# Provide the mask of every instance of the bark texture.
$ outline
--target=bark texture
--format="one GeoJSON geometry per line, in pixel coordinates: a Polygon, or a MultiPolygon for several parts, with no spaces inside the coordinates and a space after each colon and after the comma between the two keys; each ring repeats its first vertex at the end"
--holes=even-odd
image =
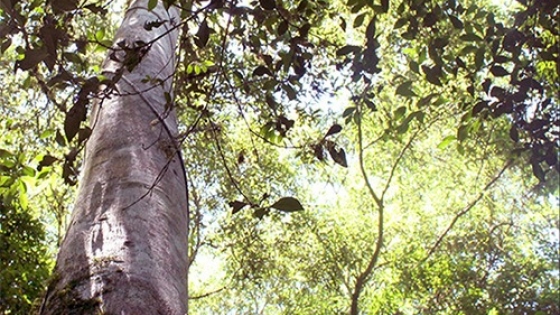
{"type": "MultiPolygon", "coordinates": [[[[141,50],[146,54],[131,72],[125,69],[116,86],[116,95],[98,102],[91,118],[93,132],[86,146],[84,170],[70,225],[58,255],[54,274],[39,314],[113,314],[117,315],[144,314],[165,314],[182,315],[187,312],[187,244],[188,222],[184,167],[175,147],[174,136],[177,131],[176,116],[166,103],[165,93],[171,93],[171,80],[175,67],[175,50],[177,31],[172,29],[178,18],[177,9],[166,10],[161,3],[151,11],[147,9],[148,0],[140,0],[132,3],[115,38],[115,47],[133,47],[138,44],[155,42],[141,50]],[[161,26],[146,30],[146,22],[165,21],[161,26]],[[141,81],[147,76],[164,81],[161,85],[141,81]]],[[[113,76],[124,65],[108,57],[103,66],[106,76],[113,76]]],[[[122,60],[126,54],[123,49],[114,54],[122,60]]]]}

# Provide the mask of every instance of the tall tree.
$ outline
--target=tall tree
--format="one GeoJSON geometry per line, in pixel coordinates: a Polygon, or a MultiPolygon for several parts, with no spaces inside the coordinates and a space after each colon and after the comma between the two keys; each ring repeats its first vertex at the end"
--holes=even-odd
{"type": "Polygon", "coordinates": [[[87,81],[66,119],[65,130],[69,141],[80,132],[79,127],[84,115],[88,92],[100,88],[91,117],[92,132],[87,143],[84,171],[70,225],[57,258],[56,269],[39,314],[177,314],[184,314],[187,310],[187,200],[185,175],[180,154],[175,143],[177,124],[171,101],[172,78],[175,68],[176,23],[178,14],[175,8],[166,9],[162,3],[155,5],[156,1],[138,0],[131,4],[117,33],[109,55],[103,65],[103,78],[96,77],[87,81]]]}

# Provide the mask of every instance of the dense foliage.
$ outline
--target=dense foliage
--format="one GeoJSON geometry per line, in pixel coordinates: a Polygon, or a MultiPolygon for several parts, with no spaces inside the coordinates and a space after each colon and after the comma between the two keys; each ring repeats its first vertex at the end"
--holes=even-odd
{"type": "MultiPolygon", "coordinates": [[[[162,95],[179,115],[181,133],[177,139],[185,153],[191,209],[190,272],[192,313],[273,314],[345,313],[420,314],[559,314],[559,219],[558,215],[560,123],[558,100],[560,93],[560,7],[554,0],[512,0],[507,8],[485,1],[355,0],[342,1],[274,0],[242,1],[232,0],[164,0],[165,5],[177,5],[181,11],[181,21],[155,17],[146,30],[168,25],[181,29],[174,96],[162,95]]],[[[43,287],[49,261],[45,240],[54,248],[65,227],[73,184],[77,184],[83,149],[92,130],[87,120],[92,98],[111,97],[113,82],[98,72],[103,55],[124,52],[123,71],[134,71],[152,43],[111,43],[124,4],[116,1],[32,1],[0,0],[1,96],[0,199],[0,313],[25,314],[43,287]]],[[[146,77],[146,82],[161,84],[157,79],[146,77]]],[[[148,0],[148,9],[158,1],[148,0]]]]}
{"type": "Polygon", "coordinates": [[[37,219],[27,205],[27,190],[29,185],[26,181],[26,177],[34,171],[28,169],[17,162],[17,157],[4,150],[0,150],[0,207],[0,314],[29,314],[32,304],[42,297],[44,281],[48,278],[50,270],[49,262],[52,258],[47,251],[48,247],[44,224],[37,219]],[[6,166],[13,166],[9,170],[6,166]]]}

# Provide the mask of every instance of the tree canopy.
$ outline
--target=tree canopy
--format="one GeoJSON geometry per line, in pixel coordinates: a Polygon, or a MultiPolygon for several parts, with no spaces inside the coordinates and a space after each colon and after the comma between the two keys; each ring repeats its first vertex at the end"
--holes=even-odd
{"type": "MultiPolygon", "coordinates": [[[[180,30],[173,94],[165,93],[166,107],[178,113],[180,133],[176,140],[183,151],[188,181],[190,218],[189,253],[190,310],[192,314],[224,313],[241,314],[377,313],[390,314],[559,314],[559,245],[560,49],[560,6],[553,0],[516,0],[500,6],[497,1],[417,0],[332,1],[284,0],[162,0],[163,4],[180,8],[180,20],[158,17],[143,26],[148,31],[164,26],[180,30]]],[[[21,1],[0,0],[0,72],[3,82],[0,92],[0,239],[0,313],[27,314],[45,286],[55,250],[65,230],[75,185],[78,181],[84,150],[93,127],[88,120],[93,100],[110,98],[121,75],[108,76],[100,71],[104,55],[122,62],[121,73],[134,70],[151,50],[153,42],[111,42],[128,1],[102,0],[21,1]]],[[[146,76],[145,82],[157,87],[165,82],[146,76]]],[[[159,1],[148,0],[148,11],[159,1]]]]}

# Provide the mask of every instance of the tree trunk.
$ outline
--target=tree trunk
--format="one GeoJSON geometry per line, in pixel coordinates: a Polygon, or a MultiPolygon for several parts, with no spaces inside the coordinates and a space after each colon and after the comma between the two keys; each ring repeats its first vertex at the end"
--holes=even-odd
{"type": "Polygon", "coordinates": [[[175,50],[177,31],[172,29],[179,19],[176,8],[165,9],[161,3],[151,11],[147,10],[148,0],[137,0],[132,3],[115,38],[112,56],[106,59],[103,66],[104,74],[116,81],[115,95],[97,102],[91,118],[93,132],[86,146],[84,171],[70,225],[58,255],[54,274],[39,314],[167,314],[182,315],[187,312],[187,249],[188,215],[184,168],[174,137],[177,131],[177,123],[174,111],[170,110],[171,81],[175,68],[175,50]],[[147,76],[162,83],[146,82],[147,76]],[[124,69],[120,78],[119,69],[124,69]]]}

